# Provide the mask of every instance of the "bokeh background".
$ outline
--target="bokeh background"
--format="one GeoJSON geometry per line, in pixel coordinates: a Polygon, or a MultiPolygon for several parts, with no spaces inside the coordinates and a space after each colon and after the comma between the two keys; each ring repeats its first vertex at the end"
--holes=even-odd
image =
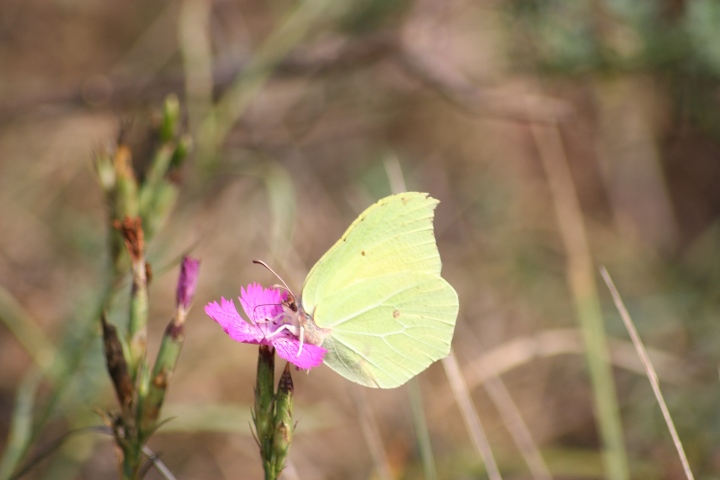
{"type": "MultiPolygon", "coordinates": [[[[173,418],[149,442],[177,478],[252,479],[262,476],[257,449],[249,427],[257,349],[232,342],[201,309],[209,301],[237,296],[241,285],[276,281],[250,260],[264,258],[298,291],[309,268],[367,205],[402,189],[424,191],[441,200],[434,221],[445,277],[459,292],[460,308],[453,355],[504,478],[546,478],[544,468],[529,468],[520,452],[537,450],[554,479],[606,478],[596,400],[604,395],[615,400],[631,478],[683,478],[681,466],[646,375],[597,269],[607,266],[648,349],[696,478],[720,478],[720,392],[717,367],[720,349],[720,3],[713,0],[598,1],[508,0],[417,0],[293,1],[201,0],[125,2],[82,0],[1,0],[0,5],[0,450],[6,453],[22,439],[9,436],[19,418],[37,423],[29,456],[48,450],[65,432],[101,423],[96,411],[118,408],[104,367],[97,311],[108,273],[108,211],[93,168],[93,156],[125,132],[139,172],[149,156],[148,134],[167,94],[178,96],[196,148],[182,169],[180,196],[170,218],[148,246],[155,277],[151,286],[150,356],[154,356],[173,307],[178,258],[186,252],[202,260],[198,292],[187,325],[187,336],[163,414],[173,418]],[[615,392],[591,382],[586,352],[608,348],[615,392]],[[78,352],[82,361],[62,380],[42,373],[78,352]],[[604,327],[609,341],[590,326],[594,317],[604,327]]],[[[295,375],[297,428],[285,479],[487,478],[474,441],[478,426],[462,414],[444,364],[439,361],[406,387],[382,392],[353,385],[324,367],[295,375]]],[[[34,468],[25,478],[117,478],[112,439],[97,432],[73,435],[34,468]]],[[[121,301],[111,318],[123,318],[121,301]]]]}

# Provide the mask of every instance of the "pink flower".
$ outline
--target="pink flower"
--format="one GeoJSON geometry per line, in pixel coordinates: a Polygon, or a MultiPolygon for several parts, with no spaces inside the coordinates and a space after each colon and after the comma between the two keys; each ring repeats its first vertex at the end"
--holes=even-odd
{"type": "Polygon", "coordinates": [[[205,312],[220,325],[223,329],[232,339],[242,343],[257,344],[272,346],[276,349],[279,356],[302,369],[309,369],[317,366],[321,363],[326,352],[322,347],[305,343],[301,347],[299,338],[286,329],[277,332],[288,320],[281,304],[287,294],[276,289],[265,289],[257,283],[249,284],[247,289],[241,288],[240,302],[250,322],[245,321],[238,312],[233,302],[222,298],[220,304],[213,302],[205,306],[205,312]]]}

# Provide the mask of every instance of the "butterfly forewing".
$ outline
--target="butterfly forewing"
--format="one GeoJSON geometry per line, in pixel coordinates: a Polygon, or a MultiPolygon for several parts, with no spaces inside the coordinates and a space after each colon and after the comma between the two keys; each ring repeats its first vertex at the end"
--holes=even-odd
{"type": "MultiPolygon", "coordinates": [[[[433,214],[438,201],[424,193],[408,192],[384,198],[368,208],[353,223],[341,238],[316,264],[307,276],[302,293],[302,300],[307,312],[312,314],[314,308],[330,295],[357,282],[383,275],[389,272],[407,271],[440,275],[441,263],[433,232],[433,214]]],[[[326,319],[315,319],[322,322],[326,319]]]]}

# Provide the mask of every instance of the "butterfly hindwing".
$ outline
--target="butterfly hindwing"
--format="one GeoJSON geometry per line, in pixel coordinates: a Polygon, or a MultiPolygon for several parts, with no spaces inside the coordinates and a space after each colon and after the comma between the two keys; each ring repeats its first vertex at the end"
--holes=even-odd
{"type": "Polygon", "coordinates": [[[382,282],[363,282],[355,285],[352,291],[344,292],[320,304],[316,315],[333,319],[332,334],[322,345],[328,349],[324,362],[345,377],[363,385],[390,388],[398,386],[424,370],[432,363],[448,355],[458,309],[458,299],[455,290],[441,277],[422,273],[412,275],[402,272],[381,276],[382,282]],[[363,298],[373,298],[372,302],[364,302],[363,298]],[[362,308],[354,307],[361,304],[362,308]]]}

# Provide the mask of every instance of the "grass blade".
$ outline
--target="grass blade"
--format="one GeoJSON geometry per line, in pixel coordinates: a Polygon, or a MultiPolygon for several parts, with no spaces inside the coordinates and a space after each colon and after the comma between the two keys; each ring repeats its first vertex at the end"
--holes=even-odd
{"type": "Polygon", "coordinates": [[[612,480],[625,480],[629,478],[629,469],[614,381],[609,356],[609,352],[598,295],[592,256],[584,225],[583,216],[569,167],[558,125],[542,126],[533,122],[530,128],[545,172],[560,234],[567,257],[566,276],[572,295],[585,349],[585,355],[593,392],[598,430],[605,450],[603,456],[606,475],[612,480]]]}
{"type": "Polygon", "coordinates": [[[422,461],[424,475],[426,480],[437,480],[438,476],[432,450],[431,439],[423,406],[422,395],[419,387],[419,383],[417,377],[410,380],[407,385],[414,426],[419,449],[419,453],[422,461]]]}
{"type": "Polygon", "coordinates": [[[17,392],[15,407],[12,415],[6,450],[0,463],[0,479],[10,478],[11,473],[15,470],[27,451],[32,433],[34,400],[36,392],[43,375],[39,369],[32,369],[25,376],[17,392]]]}

